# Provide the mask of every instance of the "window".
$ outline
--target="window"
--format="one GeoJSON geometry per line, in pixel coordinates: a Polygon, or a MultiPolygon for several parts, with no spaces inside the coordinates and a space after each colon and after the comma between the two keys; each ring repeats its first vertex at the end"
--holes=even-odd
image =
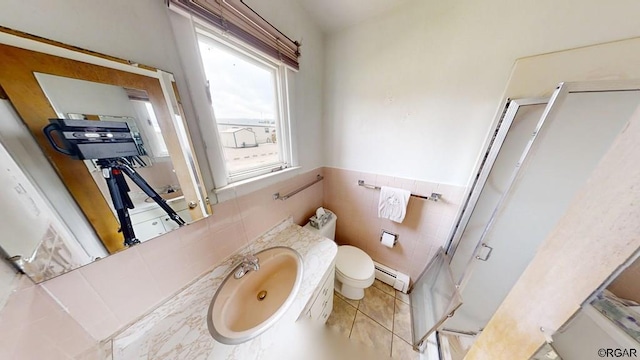
{"type": "Polygon", "coordinates": [[[198,38],[199,49],[205,73],[209,86],[210,99],[214,114],[221,148],[224,155],[228,182],[239,181],[288,167],[291,157],[289,147],[289,129],[285,111],[287,102],[286,85],[286,68],[251,51],[226,42],[211,35],[199,33],[198,38]]]}

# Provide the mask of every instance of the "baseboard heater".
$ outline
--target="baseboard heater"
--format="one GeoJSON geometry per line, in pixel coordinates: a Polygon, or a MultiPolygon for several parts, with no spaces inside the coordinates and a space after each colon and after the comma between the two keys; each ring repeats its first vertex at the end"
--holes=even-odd
{"type": "Polygon", "coordinates": [[[374,262],[375,272],[375,277],[382,282],[387,284],[393,287],[397,290],[402,292],[407,293],[410,279],[408,275],[399,272],[381,264],[374,262]]]}

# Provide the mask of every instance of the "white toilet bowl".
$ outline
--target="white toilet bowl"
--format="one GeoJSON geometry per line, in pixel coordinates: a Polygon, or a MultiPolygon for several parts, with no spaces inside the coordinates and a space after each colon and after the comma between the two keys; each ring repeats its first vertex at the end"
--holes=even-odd
{"type": "Polygon", "coordinates": [[[353,246],[348,245],[338,246],[338,252],[336,262],[336,267],[335,290],[348,299],[359,300],[364,297],[364,289],[372,285],[375,279],[375,270],[373,261],[365,252],[353,246]]]}
{"type": "MultiPolygon", "coordinates": [[[[335,290],[346,298],[354,300],[361,300],[364,296],[364,290],[373,284],[375,277],[375,270],[373,262],[370,256],[360,249],[356,247],[348,245],[338,246],[338,251],[336,259],[335,284],[335,290]]],[[[326,212],[331,213],[331,218],[319,229],[313,228],[309,222],[303,227],[317,233],[332,240],[335,240],[335,232],[337,216],[329,211],[326,212]]]]}

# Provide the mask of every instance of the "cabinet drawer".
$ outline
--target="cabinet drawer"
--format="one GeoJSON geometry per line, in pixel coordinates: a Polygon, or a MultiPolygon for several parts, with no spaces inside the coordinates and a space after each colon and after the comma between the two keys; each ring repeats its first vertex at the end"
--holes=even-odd
{"type": "Polygon", "coordinates": [[[333,302],[334,275],[334,270],[332,269],[329,274],[321,288],[318,295],[311,308],[309,313],[311,318],[315,320],[321,319],[324,311],[328,304],[333,302]]]}
{"type": "Polygon", "coordinates": [[[332,311],[333,305],[333,296],[331,296],[328,301],[323,310],[318,320],[322,322],[322,323],[326,323],[326,322],[332,311]]]}

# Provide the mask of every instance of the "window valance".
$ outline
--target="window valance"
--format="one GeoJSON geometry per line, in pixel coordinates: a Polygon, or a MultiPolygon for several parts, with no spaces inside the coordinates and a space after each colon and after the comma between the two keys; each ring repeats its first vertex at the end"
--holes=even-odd
{"type": "Polygon", "coordinates": [[[294,68],[299,70],[298,58],[300,54],[300,43],[289,38],[264,19],[241,0],[167,0],[169,8],[177,8],[201,19],[240,39],[255,48],[277,59],[294,68]]]}

